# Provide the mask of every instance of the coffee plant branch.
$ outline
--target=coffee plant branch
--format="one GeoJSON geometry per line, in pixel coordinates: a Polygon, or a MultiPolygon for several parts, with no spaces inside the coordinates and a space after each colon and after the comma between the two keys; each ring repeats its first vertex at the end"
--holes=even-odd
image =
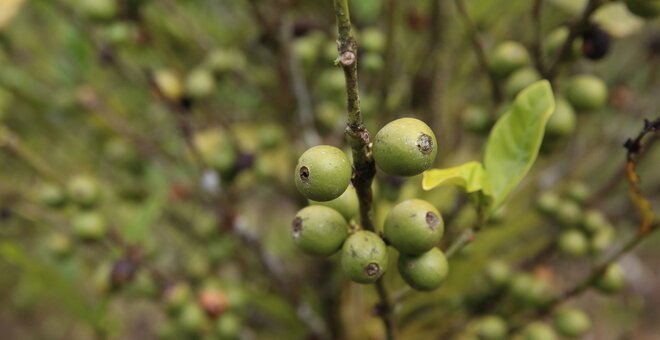
{"type": "MultiPolygon", "coordinates": [[[[352,28],[349,11],[348,0],[334,0],[334,7],[338,32],[338,48],[339,56],[337,61],[344,71],[346,83],[348,118],[346,132],[346,136],[352,150],[354,171],[352,182],[356,190],[359,202],[362,227],[367,230],[375,231],[372,216],[372,203],[373,197],[371,185],[376,172],[374,161],[371,154],[369,133],[364,125],[360,109],[357,69],[357,44],[352,32],[352,28]]],[[[387,292],[381,278],[375,283],[380,302],[377,306],[377,311],[384,324],[387,339],[394,339],[394,329],[392,317],[392,309],[387,292]]]]}

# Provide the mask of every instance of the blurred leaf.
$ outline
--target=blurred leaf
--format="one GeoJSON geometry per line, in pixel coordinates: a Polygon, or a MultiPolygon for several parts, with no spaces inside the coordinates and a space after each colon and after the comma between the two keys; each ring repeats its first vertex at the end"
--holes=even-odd
{"type": "Polygon", "coordinates": [[[568,13],[572,15],[577,15],[583,10],[587,3],[587,0],[551,0],[550,2],[557,7],[568,13]]]}
{"type": "Polygon", "coordinates": [[[425,190],[430,190],[436,187],[444,185],[456,185],[462,187],[469,193],[479,191],[483,191],[486,195],[490,195],[489,183],[483,166],[480,162],[472,161],[455,167],[443,169],[432,169],[423,173],[422,188],[425,190]]]}
{"type": "Polygon", "coordinates": [[[0,31],[2,31],[10,22],[17,14],[23,5],[25,1],[23,0],[2,0],[0,3],[0,31]]]}
{"type": "Polygon", "coordinates": [[[42,291],[61,303],[61,305],[77,316],[77,317],[91,325],[98,325],[102,316],[102,311],[89,304],[81,293],[80,287],[76,287],[56,268],[46,263],[37,260],[27,255],[22,248],[15,244],[8,242],[4,242],[0,244],[0,259],[3,259],[12,265],[19,267],[24,275],[29,277],[28,281],[32,281],[45,284],[48,287],[42,291]]]}
{"type": "Polygon", "coordinates": [[[525,89],[517,96],[508,112],[503,115],[495,124],[487,142],[484,160],[485,169],[494,201],[490,208],[491,212],[495,210],[518,184],[527,173],[536,159],[542,142],[546,124],[554,109],[554,100],[551,86],[548,81],[542,80],[531,85],[525,89]]]}

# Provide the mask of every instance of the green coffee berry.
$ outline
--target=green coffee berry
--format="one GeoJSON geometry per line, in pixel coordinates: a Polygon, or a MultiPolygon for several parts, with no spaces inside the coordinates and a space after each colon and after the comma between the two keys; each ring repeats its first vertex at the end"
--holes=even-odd
{"type": "Polygon", "coordinates": [[[180,311],[186,304],[186,303],[192,299],[192,294],[190,288],[187,284],[182,283],[178,283],[169,287],[165,290],[164,297],[164,301],[166,308],[170,313],[174,313],[180,311]]]}
{"type": "Polygon", "coordinates": [[[557,97],[555,103],[555,111],[548,120],[545,131],[546,135],[546,138],[556,138],[568,136],[572,134],[575,131],[577,123],[575,112],[568,102],[564,99],[560,97],[557,97]]]}
{"type": "Polygon", "coordinates": [[[71,240],[67,235],[60,233],[54,233],[50,235],[47,241],[48,250],[56,257],[63,257],[69,254],[73,247],[71,240]]]}
{"type": "Polygon", "coordinates": [[[569,255],[577,257],[585,255],[589,249],[589,244],[586,236],[579,230],[571,229],[562,232],[558,240],[558,245],[560,250],[565,253],[569,255]]]}
{"type": "Polygon", "coordinates": [[[634,14],[642,18],[649,19],[655,18],[660,15],[660,1],[654,0],[625,0],[624,3],[629,11],[634,14]]]}
{"type": "Polygon", "coordinates": [[[221,339],[233,339],[238,337],[243,326],[243,321],[239,316],[234,313],[225,313],[217,320],[216,325],[216,332],[217,336],[221,339]]]}
{"type": "Polygon", "coordinates": [[[369,27],[362,30],[358,38],[360,45],[365,51],[378,53],[383,51],[385,47],[386,42],[386,38],[382,31],[377,28],[373,27],[369,27]]]}
{"type": "Polygon", "coordinates": [[[387,269],[388,263],[388,258],[387,247],[381,238],[375,233],[368,231],[358,231],[347,238],[342,248],[342,253],[341,264],[343,272],[352,280],[356,282],[365,284],[374,282],[382,276],[387,269]]]}
{"type": "Polygon", "coordinates": [[[608,92],[606,84],[599,78],[592,75],[579,75],[572,78],[566,90],[566,97],[573,107],[579,111],[592,111],[600,109],[606,105],[608,97],[608,92]]]}
{"type": "Polygon", "coordinates": [[[505,320],[498,316],[494,315],[490,315],[482,318],[478,321],[476,329],[477,334],[481,340],[499,340],[507,338],[507,334],[508,330],[505,320]]]}
{"type": "Polygon", "coordinates": [[[514,276],[509,285],[509,291],[514,298],[525,305],[534,306],[540,306],[547,302],[551,297],[551,288],[546,281],[535,278],[531,275],[526,273],[519,273],[514,276]]]}
{"type": "Polygon", "coordinates": [[[551,327],[544,323],[539,321],[537,321],[528,325],[523,331],[523,340],[556,340],[557,336],[551,327]]]}
{"type": "Polygon", "coordinates": [[[490,67],[492,72],[497,76],[503,78],[508,76],[513,72],[529,63],[529,54],[523,45],[514,41],[507,41],[498,45],[495,49],[490,61],[490,67]]]}
{"type": "Polygon", "coordinates": [[[604,252],[608,248],[613,244],[615,239],[616,233],[613,227],[609,224],[602,227],[595,232],[592,236],[590,241],[590,245],[592,253],[597,254],[604,252]]]}
{"type": "Polygon", "coordinates": [[[84,212],[75,216],[72,222],[73,230],[74,233],[78,238],[89,241],[96,241],[101,239],[106,234],[106,224],[101,215],[95,212],[84,212]]]}
{"type": "Polygon", "coordinates": [[[348,226],[343,216],[335,210],[325,206],[313,205],[302,209],[297,214],[292,223],[292,233],[295,244],[305,252],[311,255],[322,256],[329,256],[338,251],[344,241],[348,236],[348,226]]]}
{"type": "Polygon", "coordinates": [[[196,133],[193,137],[193,142],[205,163],[217,170],[220,175],[224,177],[228,177],[234,172],[238,153],[237,147],[228,134],[223,130],[216,128],[211,128],[196,133]]]}
{"type": "Polygon", "coordinates": [[[201,332],[206,326],[206,317],[203,311],[197,304],[192,302],[188,302],[182,309],[179,315],[178,319],[178,323],[182,330],[187,333],[194,334],[201,332]]]}
{"type": "Polygon", "coordinates": [[[562,201],[559,205],[557,210],[556,217],[564,226],[574,226],[578,224],[582,219],[581,210],[579,206],[575,203],[571,201],[562,201]]]}
{"type": "Polygon", "coordinates": [[[324,145],[319,145],[309,149],[302,154],[295,169],[295,184],[300,193],[309,199],[317,201],[327,201],[335,199],[345,192],[350,182],[352,174],[352,168],[348,159],[344,153],[339,149],[335,147],[324,145]]]}
{"type": "MultiPolygon", "coordinates": [[[[554,60],[557,56],[565,42],[569,34],[569,30],[566,26],[562,26],[549,33],[545,40],[545,47],[546,53],[550,59],[550,60],[554,60]]],[[[582,38],[576,38],[571,49],[568,54],[565,60],[573,60],[578,58],[582,53],[582,38]]]]}
{"type": "Polygon", "coordinates": [[[607,219],[600,211],[596,210],[590,210],[584,213],[582,224],[583,228],[589,233],[592,234],[596,233],[600,229],[609,226],[609,223],[607,219]]]}
{"type": "Polygon", "coordinates": [[[367,53],[361,57],[359,65],[365,70],[369,72],[375,73],[381,71],[384,66],[384,62],[383,58],[380,54],[374,53],[367,53]]]}
{"type": "Polygon", "coordinates": [[[591,192],[588,186],[581,182],[575,182],[570,184],[566,191],[566,196],[573,200],[579,204],[583,204],[587,202],[591,196],[591,192]]]}
{"type": "Polygon", "coordinates": [[[117,14],[118,10],[117,4],[115,0],[80,0],[78,3],[79,8],[88,16],[93,19],[100,20],[108,20],[113,18],[117,14]]]}
{"type": "Polygon", "coordinates": [[[279,146],[286,141],[287,137],[285,132],[280,125],[274,124],[266,124],[261,126],[259,130],[259,146],[263,149],[271,149],[275,148],[279,146]]]}
{"type": "Polygon", "coordinates": [[[51,207],[60,207],[66,203],[66,193],[56,185],[48,184],[44,184],[39,190],[38,195],[41,202],[51,207]]]}
{"type": "Polygon", "coordinates": [[[583,311],[573,308],[563,308],[555,313],[554,318],[554,325],[558,332],[563,335],[568,337],[575,338],[582,336],[591,328],[591,323],[589,318],[583,311]]]}
{"type": "Polygon", "coordinates": [[[550,192],[543,192],[537,200],[537,206],[538,210],[544,214],[551,216],[555,215],[559,209],[561,201],[558,195],[554,193],[550,192]]]}
{"type": "Polygon", "coordinates": [[[69,197],[77,204],[82,207],[87,208],[93,206],[97,201],[99,197],[99,190],[97,182],[91,177],[81,175],[74,177],[68,182],[67,189],[69,197]]]}
{"type": "Polygon", "coordinates": [[[160,69],[155,71],[153,75],[153,79],[158,89],[164,98],[170,101],[174,102],[179,101],[183,94],[183,87],[180,79],[176,72],[172,70],[168,69],[160,69]]]}
{"type": "Polygon", "coordinates": [[[412,256],[401,253],[398,260],[398,267],[400,275],[408,285],[415,289],[423,291],[429,291],[437,289],[447,277],[449,269],[447,260],[443,253],[437,247],[417,256],[412,256]]]}
{"type": "Polygon", "coordinates": [[[357,194],[355,189],[353,185],[349,185],[342,195],[335,199],[329,201],[323,202],[319,202],[311,200],[309,204],[326,206],[335,210],[341,214],[347,221],[357,217],[359,213],[359,204],[357,194]]]}
{"type": "Polygon", "coordinates": [[[463,113],[461,117],[463,127],[466,131],[477,134],[483,134],[489,131],[493,124],[491,117],[484,107],[476,106],[469,106],[463,113]]]}
{"type": "Polygon", "coordinates": [[[204,62],[204,65],[210,67],[210,69],[217,73],[223,73],[229,71],[240,71],[246,66],[247,62],[245,55],[241,50],[232,48],[222,49],[217,48],[211,51],[207,56],[204,62]]]}
{"type": "Polygon", "coordinates": [[[487,266],[485,270],[485,275],[488,281],[497,287],[501,287],[505,285],[510,281],[512,273],[510,266],[506,262],[499,260],[492,260],[487,266]]]}
{"type": "Polygon", "coordinates": [[[534,68],[530,67],[524,67],[514,72],[507,80],[505,84],[505,92],[508,97],[512,98],[516,96],[519,92],[533,83],[541,79],[541,77],[538,72],[534,68]]]}
{"type": "Polygon", "coordinates": [[[213,74],[210,69],[200,67],[193,70],[187,75],[185,82],[185,90],[186,94],[194,98],[203,98],[209,96],[213,91],[215,87],[215,80],[213,74]]]}
{"type": "Polygon", "coordinates": [[[612,294],[616,293],[620,291],[624,288],[625,284],[625,277],[621,266],[615,263],[608,266],[603,274],[595,281],[594,286],[600,291],[607,294],[612,294]]]}
{"type": "Polygon", "coordinates": [[[417,199],[409,199],[398,204],[390,211],[385,220],[384,227],[384,234],[389,243],[396,248],[402,253],[410,255],[419,255],[426,252],[435,246],[439,242],[443,235],[444,231],[444,223],[440,214],[436,208],[428,202],[417,199]]]}
{"type": "Polygon", "coordinates": [[[385,125],[376,135],[373,144],[373,156],[377,166],[388,174],[398,176],[413,176],[421,173],[430,168],[434,161],[437,154],[437,142],[435,136],[429,126],[417,119],[411,118],[400,118],[385,125]]]}

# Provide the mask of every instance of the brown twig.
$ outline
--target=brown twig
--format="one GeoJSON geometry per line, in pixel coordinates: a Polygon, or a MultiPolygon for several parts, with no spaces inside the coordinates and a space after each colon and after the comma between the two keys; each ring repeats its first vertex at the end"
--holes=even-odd
{"type": "MultiPolygon", "coordinates": [[[[372,203],[373,197],[371,185],[376,172],[374,161],[371,154],[371,146],[369,132],[364,125],[360,109],[357,69],[357,44],[353,35],[349,12],[348,0],[334,0],[334,5],[338,35],[338,63],[343,69],[346,82],[348,121],[347,120],[346,137],[351,146],[355,173],[352,181],[358,196],[360,208],[360,215],[363,228],[375,232],[372,215],[372,203]]],[[[377,307],[378,314],[382,320],[384,325],[387,339],[395,339],[391,304],[383,282],[381,278],[375,283],[380,301],[377,307]]]]}

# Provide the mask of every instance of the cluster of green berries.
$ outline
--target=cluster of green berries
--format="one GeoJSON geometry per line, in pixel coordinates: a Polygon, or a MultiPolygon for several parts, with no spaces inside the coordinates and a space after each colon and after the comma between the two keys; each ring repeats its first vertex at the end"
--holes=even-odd
{"type": "Polygon", "coordinates": [[[586,255],[590,253],[594,255],[600,254],[614,242],[616,236],[615,229],[603,213],[594,209],[584,210],[584,205],[591,195],[589,188],[584,183],[572,183],[562,195],[551,192],[545,192],[538,197],[537,204],[538,210],[553,222],[559,224],[562,228],[557,241],[558,248],[566,254],[577,257],[586,255]]]}
{"type": "MultiPolygon", "coordinates": [[[[297,246],[308,254],[319,256],[330,256],[341,250],[341,266],[345,274],[352,280],[359,283],[373,283],[385,273],[389,264],[387,245],[381,236],[369,230],[350,231],[349,222],[357,217],[359,204],[355,190],[350,183],[354,172],[349,159],[339,148],[322,145],[310,148],[301,155],[294,173],[296,187],[312,204],[298,212],[292,223],[293,239],[297,246]]],[[[403,279],[412,287],[419,290],[433,290],[443,282],[448,273],[448,263],[443,253],[436,247],[444,233],[444,222],[438,210],[428,202],[418,199],[408,199],[394,206],[386,217],[383,228],[384,240],[399,251],[398,268],[403,279]]],[[[431,167],[437,153],[437,142],[434,134],[426,124],[416,119],[402,118],[385,125],[375,136],[372,149],[373,158],[377,167],[388,174],[398,176],[416,176],[431,167]]]]}

